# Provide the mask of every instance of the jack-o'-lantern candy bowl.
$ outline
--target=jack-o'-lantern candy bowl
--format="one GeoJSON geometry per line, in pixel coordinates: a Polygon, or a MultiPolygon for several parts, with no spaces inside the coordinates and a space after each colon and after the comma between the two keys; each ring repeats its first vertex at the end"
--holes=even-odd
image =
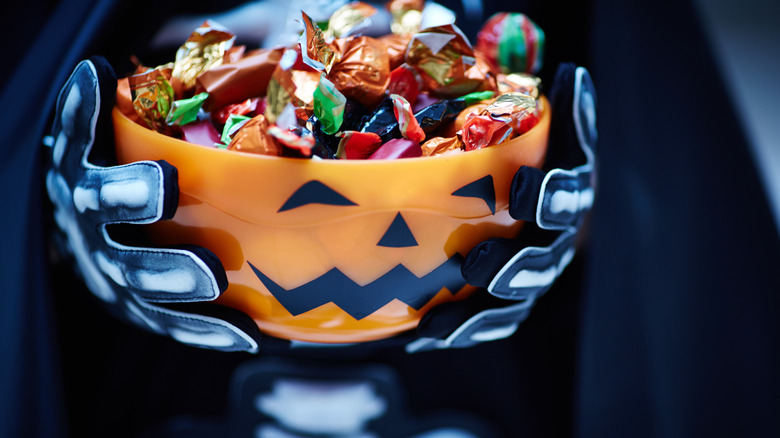
{"type": "Polygon", "coordinates": [[[416,327],[421,317],[435,305],[468,297],[475,288],[466,284],[459,269],[464,256],[478,243],[492,237],[515,237],[523,224],[508,216],[508,193],[514,173],[523,165],[541,167],[545,155],[551,114],[544,100],[538,124],[526,133],[497,146],[451,155],[391,160],[315,160],[258,155],[200,146],[157,133],[133,122],[116,109],[113,113],[117,156],[120,164],[143,160],[165,160],[178,169],[180,194],[179,206],[173,219],[146,226],[156,244],[197,244],[212,250],[226,269],[229,286],[216,302],[242,311],[252,317],[262,331],[277,337],[311,342],[352,343],[385,338],[416,327]]]}

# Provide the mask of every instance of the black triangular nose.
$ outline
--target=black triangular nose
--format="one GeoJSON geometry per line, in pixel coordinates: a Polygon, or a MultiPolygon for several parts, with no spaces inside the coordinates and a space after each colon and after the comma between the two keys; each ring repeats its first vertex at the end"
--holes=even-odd
{"type": "Polygon", "coordinates": [[[390,226],[378,243],[379,246],[399,248],[406,247],[417,246],[418,244],[411,231],[400,213],[397,214],[390,226]]]}

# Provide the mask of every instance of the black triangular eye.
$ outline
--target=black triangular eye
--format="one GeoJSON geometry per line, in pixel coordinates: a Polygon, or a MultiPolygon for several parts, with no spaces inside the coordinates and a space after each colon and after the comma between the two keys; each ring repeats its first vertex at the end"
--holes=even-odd
{"type": "Polygon", "coordinates": [[[418,244],[411,231],[400,213],[397,214],[393,221],[383,236],[377,244],[378,246],[398,248],[417,246],[418,244]]]}
{"type": "Polygon", "coordinates": [[[490,209],[492,214],[495,214],[496,197],[492,175],[488,175],[484,177],[468,184],[453,192],[452,196],[473,197],[483,199],[490,209]]]}
{"type": "Polygon", "coordinates": [[[314,203],[320,204],[341,206],[358,205],[353,202],[318,180],[313,180],[306,183],[293,193],[278,211],[281,212],[314,203]]]}

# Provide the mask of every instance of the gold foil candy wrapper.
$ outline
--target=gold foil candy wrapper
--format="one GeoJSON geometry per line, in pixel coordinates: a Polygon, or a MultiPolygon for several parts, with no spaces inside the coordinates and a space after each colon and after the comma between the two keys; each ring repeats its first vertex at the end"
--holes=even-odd
{"type": "Polygon", "coordinates": [[[301,11],[302,21],[304,27],[304,31],[299,40],[304,63],[316,70],[329,73],[334,63],[340,59],[340,54],[327,44],[323,32],[308,15],[301,11]]]}
{"type": "Polygon", "coordinates": [[[166,119],[174,99],[173,89],[169,81],[171,71],[159,68],[128,77],[133,108],[140,119],[151,129],[169,135],[176,131],[166,124],[166,119]]]}
{"type": "Polygon", "coordinates": [[[186,90],[195,86],[197,76],[203,72],[222,63],[226,50],[232,47],[235,37],[233,33],[211,21],[207,20],[191,34],[189,38],[177,51],[172,76],[180,81],[186,90]]]}
{"type": "Polygon", "coordinates": [[[425,0],[392,0],[386,3],[386,8],[392,14],[391,31],[395,34],[402,35],[413,34],[420,30],[420,26],[422,21],[422,12],[425,6],[425,0]]]}
{"type": "Polygon", "coordinates": [[[463,152],[463,144],[457,136],[451,137],[434,137],[425,142],[421,145],[423,156],[431,157],[434,156],[446,155],[463,152]]]}
{"type": "Polygon", "coordinates": [[[484,85],[488,76],[489,70],[486,64],[478,63],[473,49],[464,34],[455,25],[444,25],[425,29],[413,35],[408,47],[406,57],[406,63],[416,69],[423,79],[425,89],[435,96],[445,98],[452,98],[464,95],[477,90],[488,90],[492,87],[484,85]]]}
{"type": "Polygon", "coordinates": [[[331,37],[339,38],[348,36],[361,30],[371,25],[371,17],[377,13],[377,9],[366,3],[357,1],[346,4],[335,11],[331,16],[328,22],[327,32],[324,32],[326,38],[331,37]]]}
{"type": "Polygon", "coordinates": [[[361,36],[334,40],[334,45],[341,54],[341,60],[333,66],[327,77],[343,95],[356,101],[369,108],[375,108],[384,95],[390,72],[390,60],[384,44],[374,38],[361,36]]]}
{"type": "Polygon", "coordinates": [[[197,90],[207,91],[211,95],[204,106],[205,109],[210,111],[226,105],[243,101],[250,98],[265,96],[267,92],[269,83],[272,75],[280,61],[285,49],[280,47],[272,49],[262,49],[251,52],[241,59],[237,61],[216,66],[204,72],[197,77],[197,90]]]}
{"type": "Polygon", "coordinates": [[[481,116],[488,116],[493,120],[500,121],[507,124],[512,130],[510,137],[511,138],[521,135],[531,129],[538,122],[539,108],[539,100],[525,94],[519,93],[508,93],[499,96],[489,105],[482,111],[481,116]]]}
{"type": "Polygon", "coordinates": [[[541,79],[532,75],[524,73],[514,73],[510,74],[498,74],[497,79],[498,91],[501,93],[510,93],[514,92],[526,94],[536,99],[538,99],[540,95],[541,79]]]}
{"type": "Polygon", "coordinates": [[[482,115],[489,115],[492,119],[505,121],[508,123],[523,117],[528,114],[537,115],[537,99],[531,96],[525,94],[513,92],[500,95],[482,111],[482,115]]]}
{"type": "Polygon", "coordinates": [[[258,115],[253,118],[244,124],[242,128],[236,132],[227,148],[229,150],[239,151],[265,155],[280,156],[282,152],[282,148],[277,144],[275,138],[268,133],[270,124],[263,115],[258,115]]]}

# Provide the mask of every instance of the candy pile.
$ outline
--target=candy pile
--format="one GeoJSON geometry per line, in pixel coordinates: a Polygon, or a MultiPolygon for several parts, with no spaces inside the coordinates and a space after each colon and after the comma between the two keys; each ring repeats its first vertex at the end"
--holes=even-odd
{"type": "Polygon", "coordinates": [[[545,34],[523,14],[497,13],[483,25],[475,48],[453,23],[420,29],[425,0],[391,0],[386,6],[393,18],[392,33],[377,38],[361,35],[377,12],[373,6],[358,1],[336,10],[327,23],[315,23],[302,11],[303,30],[298,46],[251,50],[234,45],[235,35],[217,24],[206,20],[177,51],[175,61],[153,69],[139,65],[135,74],[120,80],[117,105],[126,116],[159,132],[196,144],[259,154],[308,158],[347,159],[392,159],[457,153],[492,146],[526,132],[537,123],[540,110],[539,79],[533,75],[539,70],[545,34]]]}

